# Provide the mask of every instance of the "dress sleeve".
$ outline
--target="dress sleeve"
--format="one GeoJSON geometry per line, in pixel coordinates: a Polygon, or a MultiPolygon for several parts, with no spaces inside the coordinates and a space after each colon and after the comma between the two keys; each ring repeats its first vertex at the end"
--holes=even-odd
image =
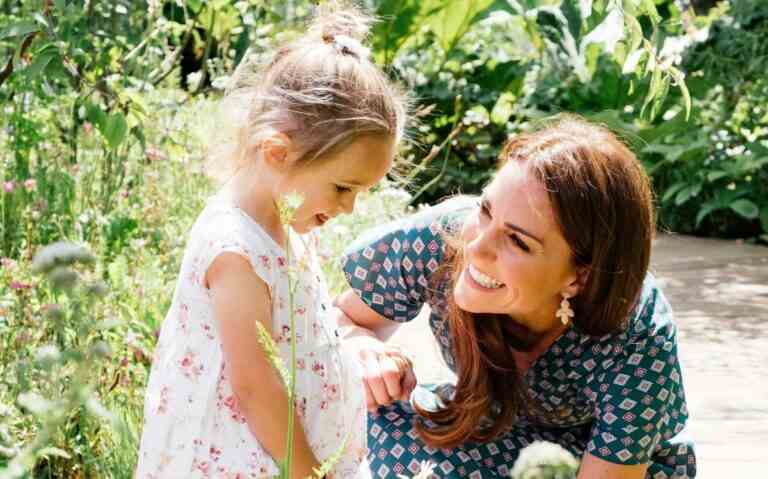
{"type": "Polygon", "coordinates": [[[440,266],[444,252],[445,234],[450,234],[455,228],[456,219],[469,208],[467,201],[454,200],[423,210],[405,219],[387,224],[367,232],[354,242],[342,258],[342,266],[345,278],[352,290],[373,310],[386,318],[399,322],[407,322],[416,317],[427,299],[431,285],[430,278],[440,266]]]}
{"type": "Polygon", "coordinates": [[[268,287],[271,294],[276,286],[279,270],[285,267],[285,257],[272,245],[273,241],[259,228],[251,220],[235,210],[221,212],[209,217],[198,235],[198,254],[195,261],[203,278],[209,267],[218,256],[224,253],[233,253],[241,256],[247,260],[255,273],[268,287]]]}
{"type": "Polygon", "coordinates": [[[616,361],[605,360],[591,388],[591,393],[596,405],[596,418],[586,450],[594,456],[613,463],[630,465],[650,463],[653,453],[659,444],[668,440],[683,430],[688,416],[680,367],[677,354],[676,329],[671,319],[672,313],[668,302],[650,279],[644,287],[643,296],[637,309],[636,318],[630,324],[626,343],[616,361]]]}

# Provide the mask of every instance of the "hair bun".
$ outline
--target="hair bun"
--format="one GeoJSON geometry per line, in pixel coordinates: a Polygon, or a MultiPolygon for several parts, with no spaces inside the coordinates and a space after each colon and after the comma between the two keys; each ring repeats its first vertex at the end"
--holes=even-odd
{"type": "Polygon", "coordinates": [[[362,11],[356,4],[349,1],[337,0],[328,0],[318,6],[316,15],[310,29],[310,35],[321,38],[324,42],[334,44],[341,39],[341,43],[348,43],[352,40],[361,46],[370,33],[370,29],[374,19],[362,11]]]}

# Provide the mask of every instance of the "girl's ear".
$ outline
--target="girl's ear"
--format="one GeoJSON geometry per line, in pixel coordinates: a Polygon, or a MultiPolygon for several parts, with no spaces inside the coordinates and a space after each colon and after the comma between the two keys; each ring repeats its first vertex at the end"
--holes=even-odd
{"type": "Polygon", "coordinates": [[[281,171],[288,169],[291,165],[292,161],[291,150],[292,152],[292,143],[290,138],[282,132],[274,131],[259,142],[257,146],[258,151],[261,153],[261,157],[266,164],[272,168],[281,171]]]}

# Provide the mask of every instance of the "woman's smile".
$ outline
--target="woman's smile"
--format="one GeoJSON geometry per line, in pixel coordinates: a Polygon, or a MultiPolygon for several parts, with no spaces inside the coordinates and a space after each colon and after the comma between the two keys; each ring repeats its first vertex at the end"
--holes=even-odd
{"type": "Polygon", "coordinates": [[[484,290],[497,290],[505,286],[504,284],[497,280],[483,273],[470,263],[465,271],[470,283],[475,287],[484,290]]]}

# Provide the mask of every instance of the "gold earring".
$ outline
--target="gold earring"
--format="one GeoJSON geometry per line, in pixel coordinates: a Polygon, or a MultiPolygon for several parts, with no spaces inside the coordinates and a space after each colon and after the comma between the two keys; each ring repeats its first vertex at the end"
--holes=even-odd
{"type": "Polygon", "coordinates": [[[556,313],[556,317],[559,318],[563,325],[568,325],[569,321],[573,318],[575,313],[571,308],[568,298],[565,294],[562,294],[563,299],[560,304],[560,307],[556,313]]]}

